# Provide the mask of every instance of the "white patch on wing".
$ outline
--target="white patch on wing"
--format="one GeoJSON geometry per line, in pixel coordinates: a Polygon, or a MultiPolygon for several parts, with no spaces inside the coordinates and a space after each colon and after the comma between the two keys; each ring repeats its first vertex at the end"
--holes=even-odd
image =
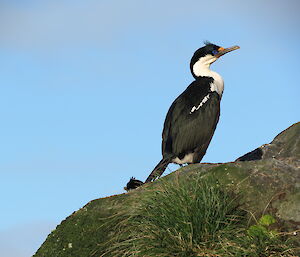
{"type": "Polygon", "coordinates": [[[209,100],[210,96],[211,95],[207,94],[196,108],[196,106],[193,106],[190,112],[191,115],[193,112],[198,110],[209,100]]]}
{"type": "Polygon", "coordinates": [[[177,156],[176,158],[172,159],[172,162],[178,164],[193,163],[193,159],[194,153],[188,153],[190,154],[186,154],[183,159],[179,159],[177,156]]]}

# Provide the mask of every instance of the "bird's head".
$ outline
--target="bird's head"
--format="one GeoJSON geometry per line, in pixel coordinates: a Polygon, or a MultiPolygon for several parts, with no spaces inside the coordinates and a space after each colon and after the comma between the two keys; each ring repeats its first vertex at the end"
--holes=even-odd
{"type": "Polygon", "coordinates": [[[201,76],[201,70],[205,69],[209,69],[210,65],[218,59],[218,58],[227,53],[240,48],[239,46],[235,46],[227,48],[224,48],[209,42],[205,42],[205,46],[198,49],[194,54],[192,58],[190,63],[190,67],[192,74],[195,78],[201,76]]]}

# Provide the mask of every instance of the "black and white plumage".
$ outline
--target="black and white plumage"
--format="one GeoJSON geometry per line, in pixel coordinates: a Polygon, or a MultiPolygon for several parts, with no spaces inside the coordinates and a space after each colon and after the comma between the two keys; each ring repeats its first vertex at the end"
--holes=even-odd
{"type": "Polygon", "coordinates": [[[146,180],[145,183],[150,182],[161,176],[169,163],[187,164],[200,162],[205,154],[215,130],[219,119],[220,111],[220,102],[222,97],[224,86],[222,77],[217,73],[210,70],[210,65],[214,62],[221,56],[231,51],[238,49],[238,46],[231,47],[226,49],[210,43],[206,43],[206,45],[195,52],[190,63],[190,67],[192,74],[195,79],[186,89],[183,93],[178,96],[172,104],[166,116],[162,136],[162,152],[163,158],[157,165],[146,180]]]}

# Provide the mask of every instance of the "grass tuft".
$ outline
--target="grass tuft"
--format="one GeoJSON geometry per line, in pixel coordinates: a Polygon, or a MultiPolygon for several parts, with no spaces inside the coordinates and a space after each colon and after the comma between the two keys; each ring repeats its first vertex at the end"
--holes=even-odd
{"type": "Polygon", "coordinates": [[[159,257],[174,256],[178,257],[215,256],[292,256],[293,252],[285,239],[281,238],[279,234],[267,229],[270,224],[275,223],[275,219],[269,215],[261,218],[257,225],[247,226],[248,220],[247,213],[240,208],[239,197],[233,193],[225,190],[212,178],[194,177],[189,179],[178,177],[173,181],[163,182],[154,189],[148,189],[138,196],[133,194],[136,198],[132,198],[130,204],[124,207],[118,214],[111,217],[105,222],[104,226],[109,227],[111,232],[110,239],[105,245],[101,245],[101,249],[106,249],[100,255],[104,257],[114,256],[123,257],[136,256],[159,257]]]}

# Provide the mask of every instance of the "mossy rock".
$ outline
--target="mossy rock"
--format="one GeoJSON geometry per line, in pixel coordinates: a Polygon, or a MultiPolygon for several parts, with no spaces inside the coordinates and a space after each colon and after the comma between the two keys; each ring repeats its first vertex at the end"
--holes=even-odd
{"type": "Polygon", "coordinates": [[[112,232],[106,226],[102,226],[107,218],[117,213],[124,205],[128,205],[136,196],[144,193],[147,188],[155,188],[161,183],[167,183],[175,178],[176,174],[183,178],[187,176],[191,178],[196,175],[206,177],[210,176],[216,179],[216,182],[227,190],[231,190],[240,195],[240,199],[243,209],[248,212],[253,224],[265,214],[272,215],[276,221],[276,230],[292,234],[300,242],[299,233],[295,232],[300,229],[300,129],[300,123],[296,123],[281,133],[269,144],[264,145],[230,163],[216,164],[195,164],[184,167],[154,182],[127,193],[99,199],[90,202],[67,218],[50,234],[34,256],[39,257],[89,257],[98,256],[101,251],[101,245],[108,240],[112,232]]]}

